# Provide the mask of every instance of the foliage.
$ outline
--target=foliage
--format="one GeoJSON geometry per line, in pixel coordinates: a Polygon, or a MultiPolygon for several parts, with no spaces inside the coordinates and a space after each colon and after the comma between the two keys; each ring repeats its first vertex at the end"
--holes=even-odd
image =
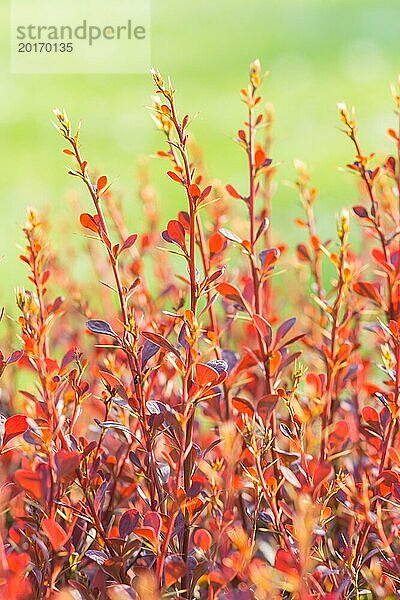
{"type": "MultiPolygon", "coordinates": [[[[161,230],[153,187],[142,171],[141,194],[148,225],[145,235],[130,234],[106,176],[94,176],[82,152],[79,127],[75,132],[65,112],[55,111],[57,128],[66,143],[64,152],[74,163],[68,174],[81,180],[88,194],[87,211],[79,215],[98,283],[96,293],[73,282],[67,238],[65,256],[55,257],[48,246],[46,224],[31,210],[24,231],[27,244],[20,259],[28,266],[30,286],[17,290],[19,349],[1,355],[3,414],[1,439],[2,499],[0,582],[3,598],[117,599],[122,598],[251,599],[289,598],[329,600],[396,597],[400,592],[400,575],[398,531],[400,493],[398,423],[400,374],[399,237],[400,229],[400,136],[398,129],[387,132],[395,140],[396,154],[380,161],[362,152],[353,113],[338,105],[345,133],[355,147],[355,159],[348,167],[358,178],[361,203],[353,208],[354,219],[361,223],[363,240],[358,254],[349,242],[350,214],[344,209],[338,219],[336,241],[319,239],[314,211],[317,194],[304,164],[297,161],[296,185],[306,217],[295,219],[306,235],[291,258],[286,241],[275,240],[270,225],[276,166],[270,157],[272,112],[260,110],[261,67],[257,60],[251,65],[249,83],[240,93],[248,114],[234,141],[244,150],[249,187],[244,191],[210,181],[188,134],[189,116],[178,116],[173,85],[154,70],[153,118],[167,144],[157,155],[168,163],[167,176],[182,190],[184,209],[161,230]],[[26,389],[18,391],[21,372],[26,389]]],[[[392,89],[398,115],[400,111],[400,94],[392,89]]]]}

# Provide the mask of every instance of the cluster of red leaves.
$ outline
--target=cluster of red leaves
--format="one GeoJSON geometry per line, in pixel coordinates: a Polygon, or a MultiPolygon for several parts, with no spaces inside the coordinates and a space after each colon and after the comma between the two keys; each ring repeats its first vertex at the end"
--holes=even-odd
{"type": "MultiPolygon", "coordinates": [[[[81,152],[79,131],[75,134],[65,113],[56,110],[57,128],[68,146],[64,151],[75,162],[70,174],[82,181],[90,199],[80,218],[97,279],[96,295],[87,284],[80,288],[71,277],[72,270],[49,252],[44,224],[31,211],[24,232],[27,243],[22,259],[29,269],[30,288],[17,290],[19,350],[0,355],[2,380],[0,589],[2,598],[79,600],[161,598],[240,600],[285,598],[330,600],[398,597],[400,592],[399,530],[400,480],[399,419],[400,361],[400,135],[389,129],[397,154],[380,161],[362,153],[353,114],[339,106],[345,132],[355,146],[356,159],[349,167],[359,178],[360,200],[352,218],[343,210],[338,220],[336,241],[319,239],[313,208],[317,193],[303,164],[297,161],[297,187],[306,217],[295,219],[306,235],[291,262],[285,245],[274,240],[269,223],[276,168],[270,158],[272,113],[259,113],[261,76],[258,60],[251,65],[249,85],[240,92],[248,115],[235,140],[246,156],[247,190],[209,183],[197,151],[188,143],[189,116],[178,117],[172,85],[155,72],[154,119],[168,146],[157,154],[169,163],[168,176],[182,190],[184,209],[161,231],[153,189],[142,169],[140,193],[148,226],[144,235],[130,234],[104,175],[94,179],[81,152]],[[349,227],[352,220],[361,222],[362,243],[358,254],[349,243],[349,227]]],[[[394,99],[399,113],[400,97],[394,89],[394,99]]]]}

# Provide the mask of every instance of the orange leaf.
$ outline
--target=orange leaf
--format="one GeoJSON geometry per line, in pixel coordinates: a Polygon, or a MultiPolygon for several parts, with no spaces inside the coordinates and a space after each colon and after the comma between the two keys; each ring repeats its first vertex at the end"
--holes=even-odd
{"type": "Polygon", "coordinates": [[[172,171],[168,171],[167,174],[171,179],[179,183],[182,183],[182,181],[181,179],[176,173],[172,171]]]}
{"type": "Polygon", "coordinates": [[[275,568],[282,572],[283,572],[292,576],[297,576],[298,572],[293,558],[291,554],[286,549],[279,548],[276,553],[275,560],[275,568]]]}
{"type": "Polygon", "coordinates": [[[220,233],[216,232],[210,236],[210,237],[208,241],[209,249],[211,254],[217,254],[222,251],[226,243],[224,238],[220,233]]]}
{"type": "Polygon", "coordinates": [[[236,397],[232,399],[232,406],[241,414],[245,414],[249,416],[249,417],[253,417],[254,413],[254,409],[250,402],[246,398],[236,397]]]}
{"type": "Polygon", "coordinates": [[[76,471],[78,468],[80,463],[81,457],[80,453],[76,450],[69,450],[61,449],[55,453],[55,461],[57,469],[57,477],[62,481],[66,481],[75,479],[76,475],[76,471]]]}
{"type": "Polygon", "coordinates": [[[103,176],[100,176],[97,181],[97,191],[100,192],[107,186],[107,182],[108,182],[107,178],[104,174],[103,176]]]}
{"type": "Polygon", "coordinates": [[[360,281],[353,284],[353,288],[356,293],[364,297],[370,298],[373,301],[380,306],[382,306],[383,302],[381,295],[377,289],[372,283],[364,281],[360,281]]]}
{"type": "Polygon", "coordinates": [[[210,533],[205,529],[198,529],[194,532],[193,539],[194,545],[200,547],[206,554],[210,550],[212,543],[212,538],[210,533]]]}
{"type": "Polygon", "coordinates": [[[242,197],[236,189],[230,184],[229,184],[227,185],[226,186],[226,190],[232,197],[237,199],[241,199],[242,197]]]}
{"type": "Polygon", "coordinates": [[[27,417],[24,415],[17,414],[10,417],[6,420],[4,427],[4,435],[2,443],[2,446],[4,446],[15,437],[25,432],[28,428],[27,417]]]}
{"type": "Polygon", "coordinates": [[[226,299],[231,301],[244,307],[246,306],[244,299],[241,294],[239,290],[234,286],[228,283],[221,283],[216,286],[217,291],[226,299]]]}
{"type": "Polygon", "coordinates": [[[67,541],[70,535],[52,518],[44,518],[42,522],[42,529],[45,534],[48,538],[53,548],[56,553],[67,541]]]}
{"type": "Polygon", "coordinates": [[[200,196],[201,192],[199,187],[195,184],[191,184],[188,189],[189,193],[192,198],[196,199],[200,196]]]}
{"type": "Polygon", "coordinates": [[[182,224],[177,220],[173,219],[168,222],[167,229],[168,236],[181,247],[185,247],[185,230],[182,224]]]}
{"type": "Polygon", "coordinates": [[[165,582],[166,588],[170,587],[185,575],[187,571],[187,567],[185,563],[181,557],[175,556],[170,556],[167,560],[165,566],[164,575],[165,573],[165,582]]]}
{"type": "Polygon", "coordinates": [[[15,479],[22,489],[23,489],[30,495],[39,500],[41,500],[42,496],[42,481],[40,476],[37,472],[25,469],[20,469],[15,472],[15,479]]]}
{"type": "Polygon", "coordinates": [[[150,527],[141,527],[134,530],[135,535],[144,539],[147,541],[156,549],[158,548],[158,539],[154,530],[150,527]]]}
{"type": "Polygon", "coordinates": [[[208,365],[201,363],[197,363],[195,366],[195,380],[198,386],[202,387],[211,384],[215,383],[219,377],[219,373],[214,369],[208,365]]]}
{"type": "Polygon", "coordinates": [[[195,514],[202,509],[204,505],[202,501],[198,498],[192,498],[188,500],[185,503],[186,508],[189,514],[190,520],[194,519],[195,514]]]}
{"type": "Polygon", "coordinates": [[[270,324],[265,318],[258,314],[254,314],[253,317],[254,323],[257,329],[260,334],[267,342],[267,344],[270,344],[272,337],[272,329],[270,324]]]}
{"type": "Polygon", "coordinates": [[[255,166],[258,168],[263,164],[266,159],[266,154],[263,149],[259,148],[255,153],[255,166]]]}
{"type": "Polygon", "coordinates": [[[80,215],[80,222],[82,226],[97,233],[98,232],[98,228],[95,221],[91,215],[87,213],[84,213],[80,215]]]}

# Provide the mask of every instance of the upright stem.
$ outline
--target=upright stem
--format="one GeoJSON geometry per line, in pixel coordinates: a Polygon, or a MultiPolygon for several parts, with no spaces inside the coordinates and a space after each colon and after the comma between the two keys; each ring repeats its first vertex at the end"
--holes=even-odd
{"type": "MultiPolygon", "coordinates": [[[[396,416],[391,415],[391,419],[383,444],[379,468],[376,480],[379,483],[382,473],[385,469],[386,462],[389,448],[391,444],[398,420],[396,416]]],[[[361,566],[362,560],[362,552],[368,537],[372,524],[366,520],[362,526],[356,549],[355,556],[361,566]]],[[[395,341],[396,347],[396,369],[394,402],[396,407],[398,407],[400,390],[400,342],[397,338],[395,341]]],[[[370,512],[373,513],[380,499],[378,491],[378,483],[377,483],[374,490],[374,498],[371,503],[370,512]]]]}
{"type": "Polygon", "coordinates": [[[335,380],[335,365],[334,363],[336,351],[336,343],[337,331],[339,323],[339,316],[344,286],[343,272],[345,256],[345,239],[341,240],[341,248],[339,260],[338,277],[338,288],[336,297],[332,312],[332,316],[333,322],[331,332],[330,355],[327,359],[328,360],[327,375],[327,381],[326,392],[327,396],[322,415],[322,428],[321,435],[320,458],[322,462],[326,460],[327,456],[327,444],[329,431],[329,427],[331,420],[332,404],[333,392],[335,380]]]}
{"type": "MultiPolygon", "coordinates": [[[[358,156],[360,160],[360,170],[361,176],[366,186],[371,205],[371,212],[373,225],[379,240],[386,263],[390,264],[390,257],[388,253],[387,243],[384,231],[381,225],[379,214],[377,210],[377,202],[374,197],[372,185],[368,174],[362,161],[362,154],[355,127],[350,127],[350,137],[354,144],[358,156]]],[[[388,272],[386,275],[387,298],[388,314],[388,319],[394,318],[394,313],[392,297],[392,286],[390,274],[388,272]]]]}
{"type": "MultiPolygon", "coordinates": [[[[198,299],[198,291],[196,261],[196,241],[197,225],[200,221],[195,200],[191,195],[192,177],[192,170],[187,149],[187,136],[185,132],[185,124],[178,119],[176,110],[173,91],[171,87],[167,90],[161,78],[157,74],[154,78],[158,90],[168,102],[170,113],[170,118],[178,138],[177,148],[183,164],[184,184],[186,192],[189,215],[189,247],[188,260],[190,295],[190,308],[194,318],[196,318],[198,299]]],[[[185,374],[183,382],[182,404],[184,413],[187,417],[184,439],[184,453],[183,468],[184,488],[187,493],[191,485],[191,478],[193,466],[192,451],[193,430],[195,414],[195,407],[188,406],[192,381],[192,374],[194,362],[194,348],[189,347],[186,355],[185,374]]],[[[183,536],[182,549],[183,560],[187,562],[189,550],[190,526],[188,510],[185,510],[185,524],[183,536]]],[[[185,575],[182,579],[182,585],[185,590],[189,587],[189,578],[185,575]]]]}
{"type": "MultiPolygon", "coordinates": [[[[144,439],[149,459],[148,464],[148,477],[149,483],[150,501],[152,509],[156,509],[156,497],[155,493],[156,485],[156,475],[152,444],[145,403],[140,382],[140,370],[138,362],[134,355],[128,340],[130,325],[130,321],[127,304],[126,297],[118,267],[117,259],[115,258],[107,244],[104,244],[106,248],[115,283],[117,288],[117,292],[123,323],[122,346],[126,354],[128,363],[131,373],[133,384],[140,408],[141,416],[140,422],[142,434],[144,439]]],[[[87,162],[83,160],[79,146],[78,135],[72,136],[70,130],[70,126],[63,118],[59,118],[62,133],[66,140],[70,143],[73,150],[73,154],[79,166],[80,175],[88,190],[96,211],[97,216],[99,220],[100,229],[109,240],[109,234],[107,225],[101,205],[100,198],[92,182],[87,170],[87,162]]]]}
{"type": "MultiPolygon", "coordinates": [[[[256,314],[262,316],[261,295],[262,288],[256,260],[256,178],[255,155],[255,136],[254,113],[254,107],[257,87],[251,82],[251,95],[249,100],[248,113],[248,143],[247,147],[249,180],[249,189],[248,204],[250,227],[250,264],[254,293],[253,307],[256,314]]],[[[270,373],[270,362],[269,349],[257,329],[256,335],[264,371],[265,383],[265,391],[268,396],[272,391],[270,373]]],[[[275,478],[279,480],[278,458],[274,448],[271,446],[271,453],[275,478]]],[[[271,419],[272,436],[276,438],[276,420],[274,412],[271,419]]]]}

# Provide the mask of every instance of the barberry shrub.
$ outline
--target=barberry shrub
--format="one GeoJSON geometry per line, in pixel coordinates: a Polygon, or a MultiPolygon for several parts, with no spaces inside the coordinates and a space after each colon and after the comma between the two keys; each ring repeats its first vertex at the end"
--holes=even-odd
{"type": "MultiPolygon", "coordinates": [[[[26,246],[20,258],[29,270],[29,285],[16,291],[18,316],[13,343],[8,333],[1,354],[1,496],[0,585],[2,598],[79,600],[180,598],[185,599],[379,599],[400,597],[399,525],[400,481],[399,416],[400,356],[400,128],[387,131],[395,144],[395,154],[382,160],[362,151],[354,114],[339,104],[343,130],[354,148],[355,158],[347,167],[357,177],[360,200],[351,212],[341,211],[332,240],[320,240],[314,210],[318,198],[304,163],[296,162],[296,185],[304,212],[295,219],[304,236],[293,257],[270,226],[276,167],[271,157],[272,111],[262,108],[260,89],[263,78],[258,60],[251,65],[248,86],[240,91],[247,116],[235,139],[243,153],[247,184],[244,190],[210,181],[189,134],[190,116],[178,113],[173,86],[154,70],[155,95],[151,114],[166,143],[158,155],[167,165],[167,175],[181,191],[182,210],[163,227],[154,191],[144,166],[140,172],[140,195],[148,228],[141,236],[131,232],[105,175],[94,175],[80,146],[81,130],[74,130],[65,112],[55,111],[57,128],[65,143],[64,152],[72,163],[69,172],[87,190],[79,225],[70,210],[72,230],[84,232],[86,253],[92,259],[94,276],[89,285],[73,282],[74,250],[64,229],[65,250],[58,258],[49,248],[46,223],[31,210],[24,231],[26,246]],[[361,227],[362,242],[358,252],[351,243],[350,227],[361,227]]],[[[393,88],[396,111],[400,117],[400,92],[393,88]]]]}

